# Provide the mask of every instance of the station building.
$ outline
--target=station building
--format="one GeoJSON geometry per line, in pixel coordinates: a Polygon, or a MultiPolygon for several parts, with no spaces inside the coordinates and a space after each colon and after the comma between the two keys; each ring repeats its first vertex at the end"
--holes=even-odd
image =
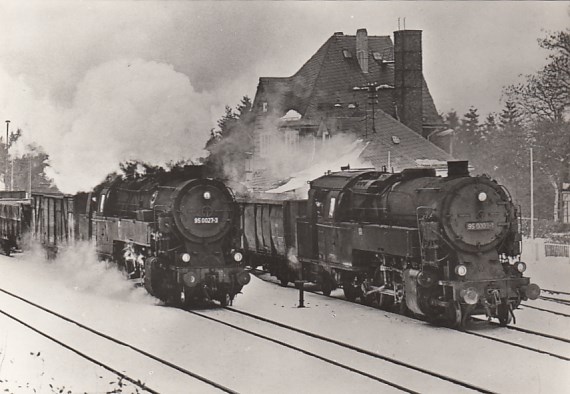
{"type": "Polygon", "coordinates": [[[334,33],[294,75],[289,77],[264,77],[260,78],[253,104],[254,122],[253,130],[254,148],[246,166],[248,182],[253,189],[266,189],[279,183],[283,176],[283,171],[291,173],[315,166],[324,158],[330,150],[341,163],[345,155],[347,164],[356,157],[358,164],[396,171],[406,168],[426,166],[444,170],[446,161],[452,159],[452,131],[447,128],[438,113],[423,73],[422,58],[422,32],[418,30],[401,30],[394,32],[394,42],[390,36],[369,36],[366,29],[359,29],[355,35],[346,35],[340,32],[334,33]]]}

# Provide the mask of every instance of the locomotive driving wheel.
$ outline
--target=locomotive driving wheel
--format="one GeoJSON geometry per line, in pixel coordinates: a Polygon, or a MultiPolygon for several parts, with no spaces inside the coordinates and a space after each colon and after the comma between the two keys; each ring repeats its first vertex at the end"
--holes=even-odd
{"type": "Polygon", "coordinates": [[[160,284],[160,274],[158,266],[158,261],[156,257],[150,257],[145,260],[143,278],[143,282],[144,286],[148,293],[154,296],[158,296],[157,292],[160,284]]]}
{"type": "Polygon", "coordinates": [[[233,297],[231,296],[229,292],[224,292],[220,297],[220,299],[219,299],[221,307],[226,307],[232,305],[233,297]]]}
{"type": "Polygon", "coordinates": [[[459,329],[463,328],[464,321],[463,318],[463,313],[462,308],[459,302],[455,301],[450,305],[448,312],[448,322],[450,327],[459,329]]]}
{"type": "Polygon", "coordinates": [[[355,286],[351,283],[343,283],[343,289],[345,297],[348,301],[354,302],[359,295],[359,287],[355,286]]]}
{"type": "Polygon", "coordinates": [[[344,295],[347,300],[353,302],[362,294],[362,290],[360,286],[357,282],[357,278],[354,276],[350,277],[344,277],[342,284],[344,295]]]}
{"type": "Polygon", "coordinates": [[[500,326],[504,327],[511,323],[512,319],[512,315],[510,305],[505,301],[502,302],[502,303],[497,306],[497,317],[499,321],[500,326]]]}

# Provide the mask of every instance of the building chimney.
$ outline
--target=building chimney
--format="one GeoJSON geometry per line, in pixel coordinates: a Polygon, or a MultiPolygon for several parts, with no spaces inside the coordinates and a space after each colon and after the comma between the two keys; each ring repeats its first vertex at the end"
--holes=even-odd
{"type": "Polygon", "coordinates": [[[423,83],[422,60],[422,30],[400,30],[394,32],[395,92],[396,113],[401,122],[419,134],[425,137],[423,133],[423,106],[422,95],[423,83]]]}
{"type": "Polygon", "coordinates": [[[363,73],[368,73],[368,43],[367,30],[364,28],[357,30],[356,37],[356,51],[358,62],[363,73]]]}

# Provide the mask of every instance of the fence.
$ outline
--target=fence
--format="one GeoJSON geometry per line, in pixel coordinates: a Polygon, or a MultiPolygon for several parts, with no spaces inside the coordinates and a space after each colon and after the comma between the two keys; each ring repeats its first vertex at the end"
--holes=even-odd
{"type": "Polygon", "coordinates": [[[555,257],[570,257],[570,245],[562,244],[558,244],[546,243],[544,244],[545,250],[545,256],[548,257],[550,256],[555,257]]]}

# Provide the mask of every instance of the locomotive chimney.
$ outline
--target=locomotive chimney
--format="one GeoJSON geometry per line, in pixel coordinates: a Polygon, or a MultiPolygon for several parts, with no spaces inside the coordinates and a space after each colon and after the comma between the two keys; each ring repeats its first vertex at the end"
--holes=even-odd
{"type": "Polygon", "coordinates": [[[394,32],[394,42],[395,100],[397,114],[401,122],[419,134],[425,137],[423,133],[423,102],[422,95],[423,83],[422,60],[422,30],[400,30],[394,32]]]}
{"type": "Polygon", "coordinates": [[[368,73],[368,42],[367,31],[365,28],[357,29],[356,38],[356,49],[357,59],[361,69],[363,73],[368,73]]]}
{"type": "Polygon", "coordinates": [[[469,176],[468,161],[449,161],[447,162],[448,170],[448,177],[464,177],[469,176]]]}

